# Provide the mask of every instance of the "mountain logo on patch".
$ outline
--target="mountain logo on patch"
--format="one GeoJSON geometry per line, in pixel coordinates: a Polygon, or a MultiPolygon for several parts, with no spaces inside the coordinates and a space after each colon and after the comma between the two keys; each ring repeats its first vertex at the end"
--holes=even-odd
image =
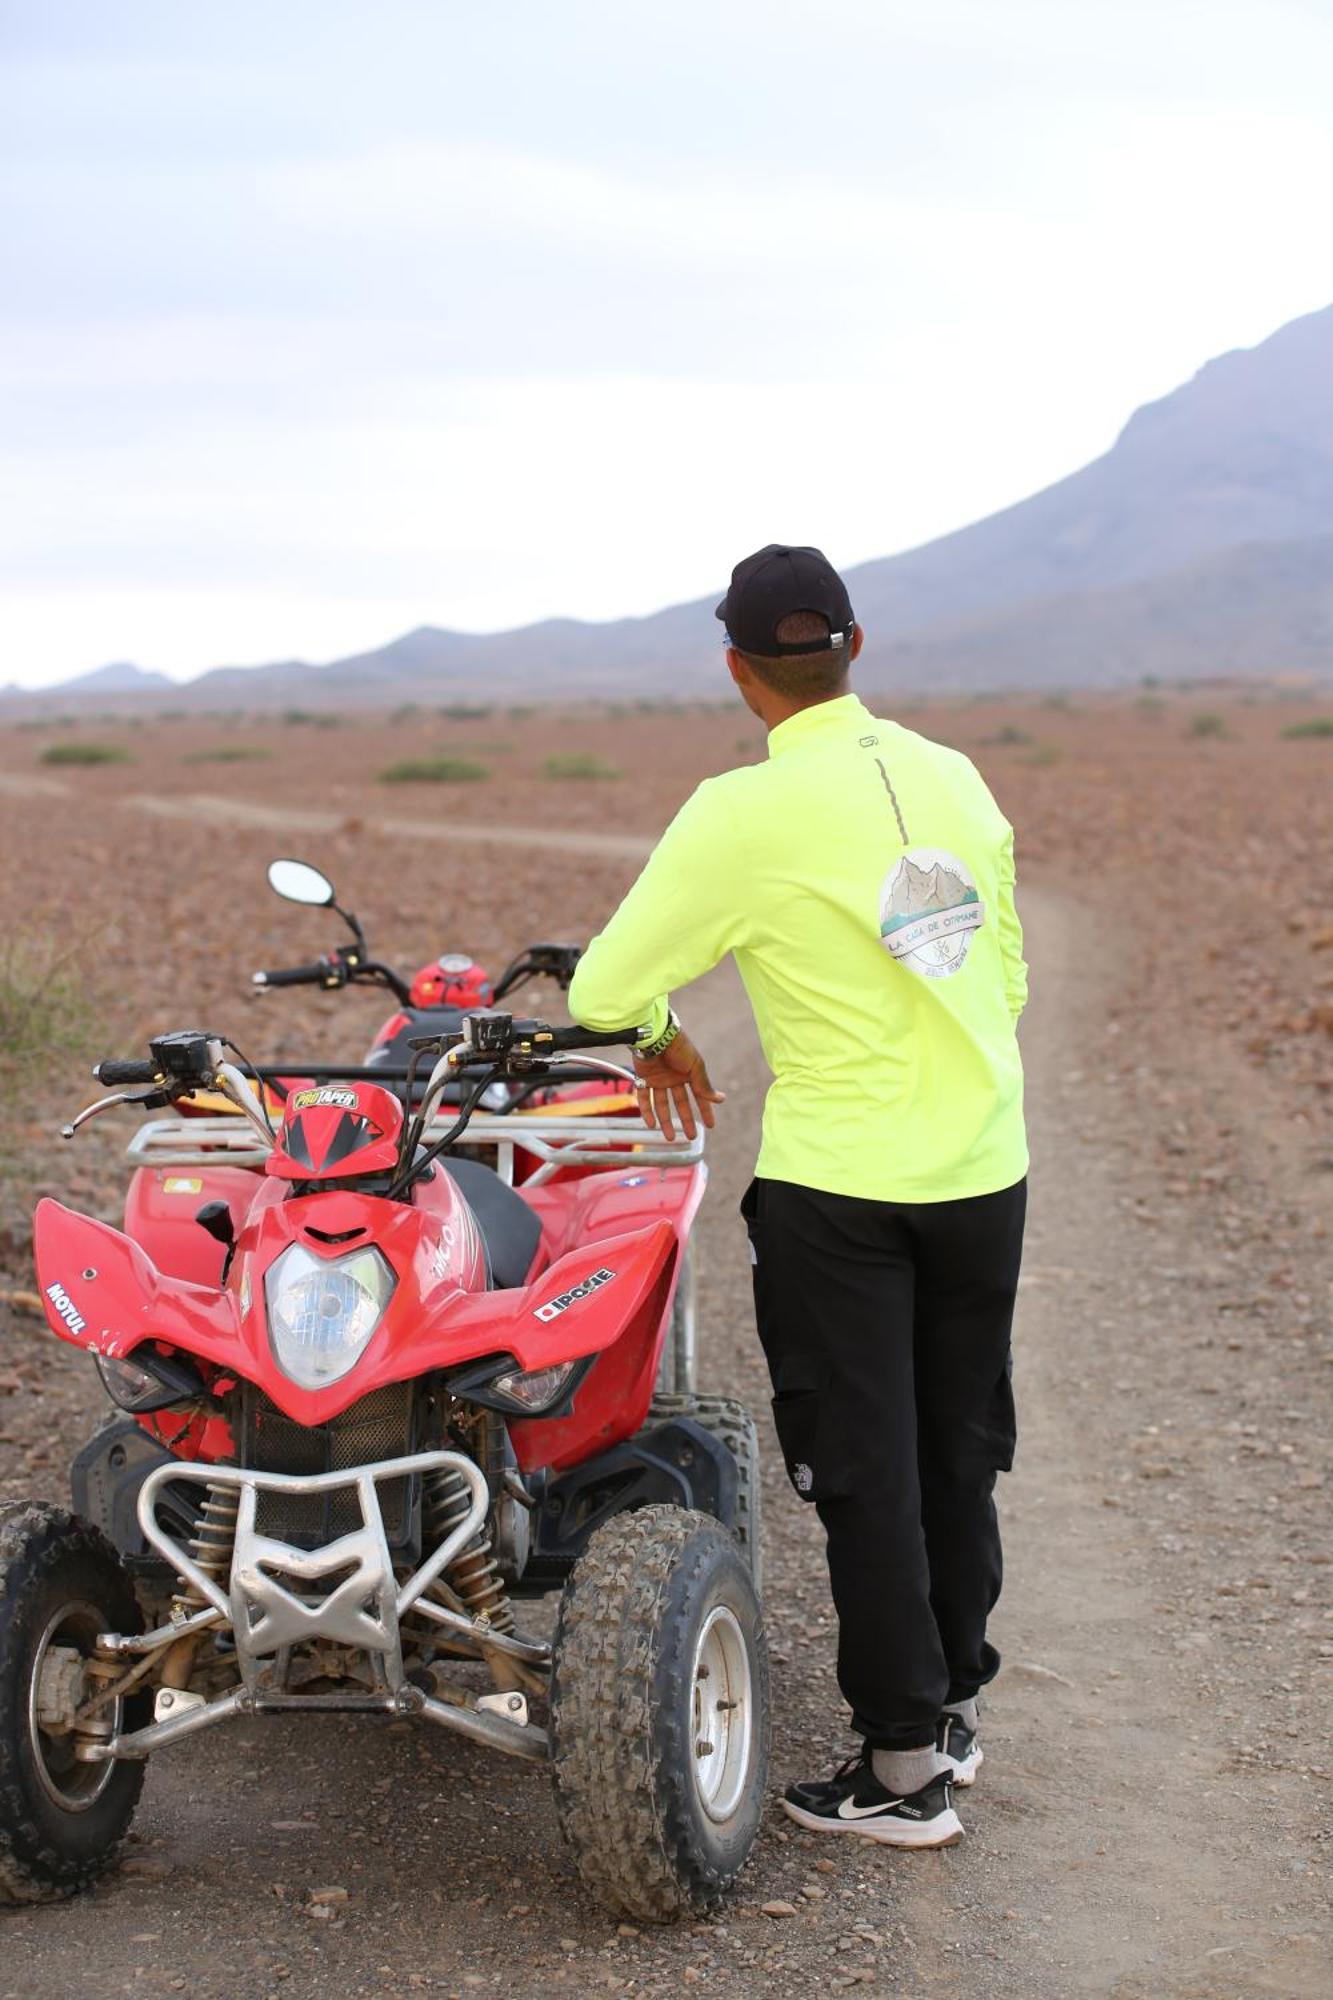
{"type": "Polygon", "coordinates": [[[985,922],[985,909],[968,866],[946,850],[920,847],[906,850],[883,883],[880,894],[879,925],[881,941],[895,960],[925,977],[950,977],[961,969],[970,947],[972,933],[985,922]]]}

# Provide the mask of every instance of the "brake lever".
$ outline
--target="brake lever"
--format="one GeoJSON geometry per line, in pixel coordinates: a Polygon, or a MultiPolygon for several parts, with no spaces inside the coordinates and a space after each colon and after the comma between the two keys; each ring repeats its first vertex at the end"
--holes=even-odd
{"type": "Polygon", "coordinates": [[[101,1113],[118,1105],[131,1105],[148,1109],[165,1108],[174,1101],[171,1094],[154,1088],[136,1094],[129,1091],[115,1092],[85,1108],[73,1121],[61,1128],[60,1136],[65,1140],[71,1140],[82,1126],[101,1113]]]}

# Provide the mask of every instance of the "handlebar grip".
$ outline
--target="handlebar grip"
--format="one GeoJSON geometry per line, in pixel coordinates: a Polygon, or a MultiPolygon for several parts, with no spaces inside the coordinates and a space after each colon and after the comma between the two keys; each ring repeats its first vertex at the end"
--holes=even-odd
{"type": "Polygon", "coordinates": [[[252,975],[252,982],[259,987],[275,988],[305,984],[321,984],[330,969],[323,964],[317,962],[292,968],[258,971],[252,975]]]}
{"type": "Polygon", "coordinates": [[[151,1084],[157,1079],[158,1067],[152,1058],[134,1059],[108,1059],[94,1066],[93,1075],[99,1082],[112,1087],[126,1085],[151,1084]]]}
{"type": "Polygon", "coordinates": [[[555,1029],[553,1036],[554,1045],[560,1049],[588,1049],[600,1047],[623,1047],[632,1045],[643,1030],[633,1026],[615,1031],[595,1031],[575,1025],[571,1027],[555,1029]]]}

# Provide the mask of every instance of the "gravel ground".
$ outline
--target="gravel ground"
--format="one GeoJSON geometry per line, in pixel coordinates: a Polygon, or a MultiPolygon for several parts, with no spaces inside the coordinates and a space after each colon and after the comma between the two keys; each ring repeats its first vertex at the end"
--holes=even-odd
{"type": "MultiPolygon", "coordinates": [[[[1126,1034],[1133,946],[1077,895],[1048,887],[1025,899],[1036,991],[1025,1032],[1037,1168],[1018,1339],[1021,1457],[1002,1494],[1010,1575],[994,1628],[1006,1662],[985,1709],[986,1768],[961,1808],[969,1838],[955,1850],[910,1856],[799,1833],[773,1808],[739,1892],[708,1921],[659,1933],[618,1925],[581,1897],[561,1850],[544,1775],[414,1725],[292,1718],[239,1725],[153,1763],[127,1864],[77,1903],[3,1913],[0,2000],[74,1994],[310,1995],[760,1992],[784,1996],[844,1988],[897,1996],[1232,2000],[1327,1993],[1328,1914],[1317,1872],[1329,1761],[1315,1676],[1330,1646],[1326,1468],[1330,1290],[1326,1168],[1315,1126],[1295,1120],[1283,1075],[1258,1068],[1206,1021],[1164,1008],[1126,1034]]],[[[703,1222],[703,1386],[735,1390],[766,1411],[736,1204],[752,1159],[761,1078],[736,986],[716,974],[689,1010],[729,1096],[703,1222]]],[[[845,1748],[816,1522],[786,1491],[767,1419],[767,1606],[776,1676],[775,1781],[823,1767],[845,1748]]],[[[97,1405],[86,1362],[23,1317],[0,1317],[0,1421],[6,1491],[60,1492],[67,1435],[97,1405]]]]}

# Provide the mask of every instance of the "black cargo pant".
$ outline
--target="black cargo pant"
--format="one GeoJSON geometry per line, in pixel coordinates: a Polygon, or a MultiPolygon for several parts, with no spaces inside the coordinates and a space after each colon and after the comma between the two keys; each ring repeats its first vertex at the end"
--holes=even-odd
{"type": "Polygon", "coordinates": [[[838,1677],[856,1729],[872,1747],[906,1749],[931,1744],[942,1705],[971,1697],[998,1671],[999,1655],[986,1639],[986,1620],[1001,1588],[1001,1547],[993,1496],[996,1473],[1012,1464],[1015,1434],[1010,1338],[1025,1215],[1026,1182],[986,1196],[934,1203],[886,1203],[819,1192],[786,1182],[755,1180],[741,1203],[753,1250],[756,1315],[773,1385],[775,1422],[789,1477],[798,1494],[816,1506],[827,1535],[830,1581],[839,1623],[838,1677]]]}

